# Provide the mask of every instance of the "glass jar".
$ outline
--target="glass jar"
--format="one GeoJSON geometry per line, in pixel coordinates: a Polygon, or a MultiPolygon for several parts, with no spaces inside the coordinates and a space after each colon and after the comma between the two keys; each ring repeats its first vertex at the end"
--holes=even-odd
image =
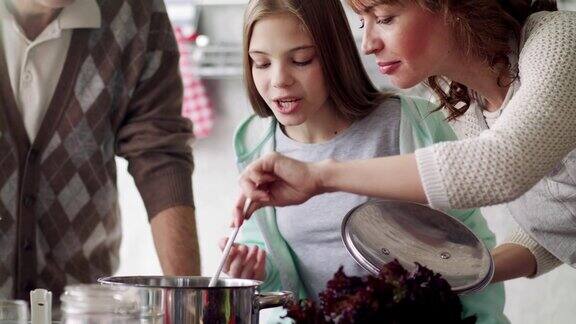
{"type": "Polygon", "coordinates": [[[93,284],[87,285],[79,285],[67,286],[64,293],[61,298],[62,324],[154,324],[162,322],[162,313],[151,313],[149,305],[144,305],[145,301],[142,297],[143,290],[138,288],[119,286],[108,286],[93,284]]]}
{"type": "Polygon", "coordinates": [[[28,305],[26,301],[18,300],[0,300],[0,323],[5,324],[26,324],[28,321],[28,305]]]}

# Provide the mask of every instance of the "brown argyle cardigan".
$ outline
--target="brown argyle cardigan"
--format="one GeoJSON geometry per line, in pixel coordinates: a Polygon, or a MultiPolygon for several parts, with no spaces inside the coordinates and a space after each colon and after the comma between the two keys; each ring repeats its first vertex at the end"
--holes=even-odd
{"type": "Polygon", "coordinates": [[[178,205],[192,206],[191,176],[193,165],[190,145],[192,124],[181,116],[182,85],[178,70],[178,54],[170,23],[162,0],[98,0],[102,17],[102,27],[98,29],[78,29],[74,31],[62,74],[36,139],[30,143],[11,89],[4,52],[0,47],[0,298],[28,299],[30,290],[37,287],[49,289],[58,297],[66,284],[93,282],[99,277],[112,274],[118,266],[121,236],[116,179],[115,154],[124,157],[129,161],[129,169],[141,194],[150,217],[167,208],[178,205]]]}

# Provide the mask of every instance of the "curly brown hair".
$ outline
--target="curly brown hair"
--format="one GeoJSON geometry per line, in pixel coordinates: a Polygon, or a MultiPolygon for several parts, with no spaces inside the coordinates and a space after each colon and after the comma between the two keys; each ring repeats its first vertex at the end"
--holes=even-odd
{"type": "MultiPolygon", "coordinates": [[[[521,30],[527,18],[532,14],[539,11],[558,11],[556,0],[410,0],[346,0],[355,12],[362,12],[374,6],[384,4],[400,4],[411,1],[430,11],[443,14],[461,51],[466,55],[478,58],[484,62],[499,75],[498,86],[508,86],[504,80],[514,80],[518,77],[517,66],[512,66],[509,57],[519,51],[519,42],[521,38],[521,30]],[[510,40],[516,40],[516,45],[510,40]]],[[[448,120],[452,120],[464,114],[468,109],[473,100],[477,100],[477,94],[465,85],[448,79],[442,76],[431,76],[424,83],[437,95],[440,104],[438,110],[445,108],[448,110],[448,120]]]]}

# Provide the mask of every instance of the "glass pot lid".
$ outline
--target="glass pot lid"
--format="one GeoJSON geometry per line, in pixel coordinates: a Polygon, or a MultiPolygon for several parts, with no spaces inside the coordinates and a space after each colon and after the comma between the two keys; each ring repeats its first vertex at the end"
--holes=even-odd
{"type": "Polygon", "coordinates": [[[415,271],[417,262],[442,275],[449,283],[456,294],[468,293],[480,290],[490,283],[493,273],[493,261],[489,250],[479,238],[460,221],[440,211],[435,210],[421,204],[397,201],[373,200],[362,204],[349,211],[342,223],[342,239],[347,249],[356,261],[365,269],[376,276],[383,265],[396,259],[409,271],[415,271]]]}

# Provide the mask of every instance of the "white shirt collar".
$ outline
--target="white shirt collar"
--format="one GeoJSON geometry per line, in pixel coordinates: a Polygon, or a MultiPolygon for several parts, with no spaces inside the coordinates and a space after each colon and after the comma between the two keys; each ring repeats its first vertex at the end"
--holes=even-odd
{"type": "MultiPolygon", "coordinates": [[[[55,21],[61,30],[62,29],[97,28],[101,28],[101,10],[96,0],[76,0],[71,4],[64,8],[55,21]]],[[[5,4],[5,0],[0,0],[0,19],[11,19],[12,17],[5,4]]]]}

